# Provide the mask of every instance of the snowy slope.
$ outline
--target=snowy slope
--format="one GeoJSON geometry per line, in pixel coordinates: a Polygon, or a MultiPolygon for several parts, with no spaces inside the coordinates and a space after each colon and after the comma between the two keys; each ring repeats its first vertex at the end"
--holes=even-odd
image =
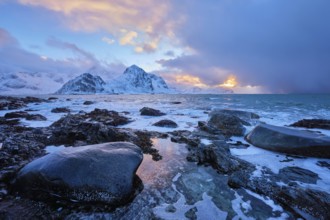
{"type": "Polygon", "coordinates": [[[43,73],[35,72],[37,73],[25,72],[8,72],[4,73],[0,73],[0,94],[22,94],[26,95],[31,94],[47,94],[52,93],[57,90],[62,86],[66,79],[61,76],[49,73],[43,73]]]}
{"type": "Polygon", "coordinates": [[[168,87],[165,81],[160,77],[153,74],[147,73],[142,69],[136,65],[132,65],[125,70],[124,73],[112,81],[109,82],[105,87],[106,91],[113,93],[137,94],[150,93],[169,93],[172,91],[168,87]]]}
{"type": "Polygon", "coordinates": [[[93,76],[93,75],[89,73],[85,73],[69,81],[62,86],[62,88],[57,91],[56,94],[91,94],[100,93],[104,92],[104,87],[105,83],[101,77],[97,76],[93,76]]]}

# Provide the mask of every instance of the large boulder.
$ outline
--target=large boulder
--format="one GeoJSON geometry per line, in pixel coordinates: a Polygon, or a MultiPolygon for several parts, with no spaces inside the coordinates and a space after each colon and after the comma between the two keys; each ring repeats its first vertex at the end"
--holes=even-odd
{"type": "Polygon", "coordinates": [[[141,115],[150,116],[162,116],[166,114],[164,113],[159,110],[147,107],[142,107],[144,108],[140,109],[140,113],[141,115]]]}
{"type": "Polygon", "coordinates": [[[207,125],[211,128],[207,130],[214,130],[214,128],[220,130],[220,132],[224,135],[229,137],[232,136],[243,136],[245,132],[245,129],[243,125],[250,125],[250,124],[236,116],[235,114],[231,114],[230,112],[220,111],[221,110],[217,110],[210,113],[210,117],[207,125]]]}
{"type": "Polygon", "coordinates": [[[138,186],[139,180],[135,173],[143,158],[142,150],[132,143],[124,142],[109,143],[79,147],[69,147],[64,149],[47,155],[31,162],[21,169],[16,179],[15,185],[17,189],[27,196],[34,198],[44,199],[48,200],[52,195],[65,200],[82,202],[105,203],[115,206],[123,204],[130,200],[134,196],[136,187],[138,186]]]}
{"type": "Polygon", "coordinates": [[[298,130],[282,127],[265,124],[260,124],[253,129],[246,137],[246,140],[254,146],[274,151],[291,154],[306,156],[319,157],[326,158],[330,158],[330,137],[321,134],[308,131],[298,130]]]}
{"type": "Polygon", "coordinates": [[[162,127],[172,128],[176,128],[178,127],[177,123],[174,122],[174,121],[166,119],[162,120],[161,120],[153,124],[153,126],[162,127]]]}
{"type": "Polygon", "coordinates": [[[254,119],[259,119],[260,117],[260,116],[252,112],[244,111],[240,110],[224,109],[214,109],[210,114],[210,116],[220,113],[224,113],[236,116],[243,120],[248,121],[254,119]]]}
{"type": "Polygon", "coordinates": [[[290,125],[290,126],[295,127],[315,128],[325,129],[330,130],[330,120],[324,119],[305,119],[298,121],[290,125]]]}

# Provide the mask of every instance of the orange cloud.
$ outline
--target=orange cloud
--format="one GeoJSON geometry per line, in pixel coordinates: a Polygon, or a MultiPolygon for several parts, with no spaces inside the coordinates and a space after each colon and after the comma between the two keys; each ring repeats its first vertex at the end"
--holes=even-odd
{"type": "Polygon", "coordinates": [[[168,0],[159,1],[149,0],[72,0],[68,1],[40,0],[17,0],[22,4],[26,5],[42,7],[55,12],[63,14],[63,23],[73,30],[78,31],[94,32],[100,30],[106,30],[114,36],[119,39],[122,45],[129,45],[128,40],[132,40],[134,37],[137,45],[129,44],[135,47],[140,47],[137,51],[149,51],[158,47],[153,44],[158,43],[158,39],[163,36],[169,37],[173,37],[174,34],[173,29],[179,21],[175,21],[169,18],[168,15],[171,8],[170,1],[168,0]],[[129,39],[127,34],[128,34],[137,33],[129,39]],[[123,29],[128,30],[126,34],[122,32],[123,29]],[[154,42],[151,44],[147,43],[149,42],[154,42]]]}
{"type": "Polygon", "coordinates": [[[183,84],[191,86],[202,87],[207,87],[207,85],[203,83],[199,77],[188,75],[176,75],[175,78],[175,82],[179,84],[183,84]]]}
{"type": "Polygon", "coordinates": [[[236,77],[237,76],[231,75],[223,82],[223,83],[219,85],[219,87],[228,88],[233,88],[237,86],[238,84],[236,77]]]}

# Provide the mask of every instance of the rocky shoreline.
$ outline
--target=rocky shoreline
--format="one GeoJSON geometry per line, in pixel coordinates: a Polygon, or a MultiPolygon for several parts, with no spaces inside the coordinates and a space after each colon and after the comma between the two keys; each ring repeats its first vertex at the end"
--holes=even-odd
{"type": "MultiPolygon", "coordinates": [[[[21,124],[21,120],[47,120],[45,116],[38,114],[33,114],[27,106],[31,103],[56,102],[56,98],[41,99],[32,97],[20,98],[1,96],[0,101],[0,110],[14,110],[0,118],[0,219],[18,219],[24,216],[27,220],[35,217],[43,219],[62,219],[70,216],[74,213],[81,217],[80,213],[113,213],[118,206],[125,207],[143,190],[143,182],[133,175],[141,162],[137,161],[133,167],[129,178],[132,182],[129,195],[119,202],[119,200],[101,200],[105,197],[91,196],[97,200],[84,200],[86,194],[93,194],[96,190],[93,185],[87,190],[79,191],[84,196],[63,196],[61,190],[54,191],[58,186],[51,186],[52,191],[48,191],[47,187],[49,183],[38,185],[40,191],[44,191],[46,196],[26,195],[37,186],[25,184],[29,182],[36,183],[35,175],[22,178],[22,173],[29,163],[34,163],[43,158],[51,164],[56,159],[48,159],[50,154],[46,155],[45,146],[56,145],[72,146],[73,149],[95,149],[94,145],[111,142],[120,143],[126,142],[133,143],[142,153],[151,155],[154,161],[162,160],[162,156],[152,143],[152,138],[168,138],[175,143],[183,143],[188,150],[186,157],[187,161],[196,163],[200,166],[210,166],[223,180],[223,184],[235,192],[244,189],[270,198],[283,207],[287,218],[291,219],[300,218],[330,219],[330,196],[328,192],[306,187],[302,184],[315,184],[319,178],[318,174],[310,170],[294,166],[282,168],[277,174],[264,166],[260,171],[260,175],[254,175],[258,169],[254,164],[232,155],[231,149],[250,147],[242,142],[231,143],[229,139],[233,136],[243,136],[245,132],[245,126],[258,124],[259,116],[253,113],[233,110],[215,110],[210,113],[208,121],[199,121],[198,126],[194,131],[180,130],[168,132],[152,132],[139,129],[121,128],[132,120],[123,113],[104,109],[95,109],[90,112],[71,113],[69,108],[57,108],[52,110],[53,113],[65,113],[65,115],[48,127],[37,128],[27,127],[21,124]]],[[[287,153],[290,158],[292,154],[304,157],[317,155],[329,159],[329,152],[330,142],[327,137],[322,137],[324,143],[320,144],[315,140],[319,139],[319,134],[296,130],[288,134],[287,128],[277,127],[265,127],[279,134],[270,133],[259,128],[266,125],[259,124],[245,139],[254,145],[266,148],[278,140],[275,139],[265,143],[265,135],[269,137],[276,137],[280,135],[280,140],[285,140],[281,146],[273,146],[270,150],[287,153]],[[310,142],[305,146],[306,141],[300,142],[301,138],[307,136],[310,142]],[[296,147],[294,151],[288,150],[293,142],[296,147]]],[[[149,108],[142,108],[140,113],[149,117],[158,117],[166,114],[158,110],[149,108]]],[[[157,125],[174,128],[177,123],[170,120],[159,120],[157,125]]],[[[189,219],[196,219],[196,210],[192,209],[184,216],[189,219]]],[[[319,158],[319,167],[330,167],[329,163],[319,158]]],[[[307,125],[305,120],[302,125],[317,127],[317,120],[307,125]]],[[[120,167],[114,171],[121,173],[126,172],[128,168],[120,167]]],[[[326,128],[328,122],[321,120],[321,128],[326,128]]],[[[101,157],[104,150],[94,152],[101,157]]],[[[64,178],[56,176],[47,178],[59,179],[64,178]]],[[[118,183],[127,181],[117,179],[118,183]]],[[[116,194],[111,190],[111,195],[116,194]]],[[[108,169],[112,173],[110,165],[108,169]]],[[[106,163],[101,167],[106,167],[106,163]]]]}

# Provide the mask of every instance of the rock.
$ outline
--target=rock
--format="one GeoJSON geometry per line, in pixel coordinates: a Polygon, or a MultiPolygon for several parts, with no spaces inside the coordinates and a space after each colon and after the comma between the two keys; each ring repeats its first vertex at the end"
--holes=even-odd
{"type": "Polygon", "coordinates": [[[7,126],[19,125],[20,121],[19,119],[7,119],[3,117],[0,117],[0,125],[9,125],[7,126]]]}
{"type": "Polygon", "coordinates": [[[196,154],[197,158],[197,162],[200,164],[208,164],[212,166],[213,168],[222,173],[227,174],[233,173],[235,171],[244,168],[242,167],[248,164],[239,159],[234,157],[230,154],[229,147],[225,142],[221,141],[219,142],[215,142],[215,144],[211,144],[206,146],[199,146],[199,147],[196,154]]]}
{"type": "Polygon", "coordinates": [[[277,200],[281,203],[286,205],[296,211],[306,219],[313,219],[313,217],[316,219],[321,219],[325,220],[330,219],[330,194],[320,191],[306,188],[308,189],[297,187],[294,188],[290,187],[282,187],[276,196],[277,200]]]}
{"type": "Polygon", "coordinates": [[[153,124],[153,126],[161,127],[174,128],[178,127],[178,126],[174,121],[165,119],[166,120],[161,120],[153,124]]]}
{"type": "Polygon", "coordinates": [[[46,117],[40,114],[30,114],[32,115],[28,115],[26,118],[26,120],[33,121],[46,121],[47,119],[46,117]]]}
{"type": "Polygon", "coordinates": [[[82,104],[85,105],[91,105],[95,103],[92,101],[86,101],[82,104]]]}
{"type": "Polygon", "coordinates": [[[13,118],[25,118],[26,120],[41,121],[45,121],[48,119],[42,115],[38,114],[31,114],[31,116],[28,112],[22,111],[16,111],[18,112],[14,112],[6,113],[4,117],[8,119],[13,118]]]}
{"type": "Polygon", "coordinates": [[[176,105],[179,104],[183,103],[178,101],[174,101],[169,103],[174,104],[176,105]]]}
{"type": "Polygon", "coordinates": [[[233,115],[245,121],[248,121],[252,119],[259,119],[260,117],[260,116],[256,114],[251,112],[238,110],[224,109],[215,109],[210,113],[210,117],[211,116],[215,114],[223,113],[233,115]]]}
{"type": "Polygon", "coordinates": [[[171,203],[170,205],[168,205],[165,209],[166,212],[175,213],[176,211],[175,205],[174,207],[171,203]]]}
{"type": "Polygon", "coordinates": [[[136,171],[142,161],[143,157],[142,151],[136,145],[126,142],[118,142],[114,143],[109,143],[79,147],[75,148],[71,147],[49,154],[33,161],[22,168],[18,174],[15,183],[15,188],[25,195],[29,197],[47,200],[53,196],[59,199],[82,202],[101,203],[106,203],[112,206],[118,206],[126,203],[134,196],[137,185],[137,178],[135,174],[136,171]]]}
{"type": "Polygon", "coordinates": [[[50,111],[53,113],[70,113],[70,109],[69,109],[65,107],[56,107],[58,108],[54,108],[50,111]]]}
{"type": "Polygon", "coordinates": [[[330,130],[330,120],[324,119],[304,119],[290,125],[290,126],[295,127],[315,128],[324,129],[330,130]]]}
{"type": "Polygon", "coordinates": [[[56,97],[50,97],[46,100],[51,101],[58,100],[58,98],[56,97]]]}
{"type": "Polygon", "coordinates": [[[10,112],[5,114],[4,117],[7,118],[26,118],[29,114],[28,112],[22,111],[17,111],[15,112],[10,112]]]}
{"type": "Polygon", "coordinates": [[[249,125],[248,123],[242,120],[238,117],[237,116],[222,112],[223,111],[216,111],[210,113],[210,118],[207,124],[210,127],[220,130],[220,132],[224,135],[229,137],[232,136],[243,136],[245,132],[245,129],[243,125],[249,125]]]}
{"type": "Polygon", "coordinates": [[[296,130],[284,127],[280,127],[266,124],[260,124],[253,129],[246,137],[246,140],[254,146],[274,151],[279,152],[298,155],[315,157],[330,158],[330,137],[324,136],[324,135],[307,131],[296,130]]]}
{"type": "Polygon", "coordinates": [[[285,180],[285,182],[294,181],[299,181],[304,183],[315,184],[319,178],[317,174],[309,170],[304,169],[299,167],[286,167],[279,170],[279,175],[282,180],[285,180]]]}
{"type": "Polygon", "coordinates": [[[150,116],[162,116],[166,114],[164,113],[159,110],[154,109],[152,108],[144,107],[141,109],[140,110],[141,115],[150,116]]]}
{"type": "Polygon", "coordinates": [[[185,213],[185,217],[188,219],[193,220],[197,220],[197,214],[196,216],[197,209],[198,208],[194,207],[190,209],[185,213]]]}

